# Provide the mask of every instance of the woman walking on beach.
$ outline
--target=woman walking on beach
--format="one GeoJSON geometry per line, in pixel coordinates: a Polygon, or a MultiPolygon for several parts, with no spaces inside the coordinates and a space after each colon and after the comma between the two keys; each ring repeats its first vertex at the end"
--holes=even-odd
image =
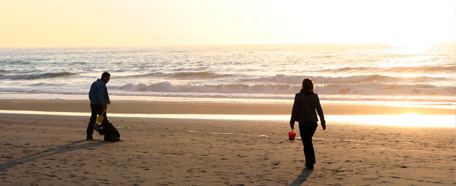
{"type": "Polygon", "coordinates": [[[324,131],[326,129],[326,125],[318,94],[314,93],[314,82],[309,78],[305,78],[302,83],[302,88],[300,92],[295,95],[293,107],[290,122],[290,128],[294,129],[295,120],[299,122],[300,133],[304,147],[304,151],[306,162],[306,168],[312,170],[313,170],[315,162],[315,155],[313,146],[312,141],[312,137],[315,132],[318,125],[317,122],[318,121],[317,114],[320,116],[321,124],[324,131]]]}

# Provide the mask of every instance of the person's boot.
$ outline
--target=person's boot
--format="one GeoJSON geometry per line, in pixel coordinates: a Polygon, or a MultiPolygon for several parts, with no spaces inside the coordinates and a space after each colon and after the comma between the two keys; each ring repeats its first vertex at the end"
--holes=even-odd
{"type": "Polygon", "coordinates": [[[313,170],[314,168],[314,166],[312,165],[307,165],[306,163],[306,168],[310,170],[313,170]]]}
{"type": "Polygon", "coordinates": [[[313,170],[314,168],[313,162],[309,162],[311,161],[308,159],[310,157],[307,157],[305,152],[305,148],[302,150],[304,150],[304,154],[306,159],[306,168],[310,170],[313,170]]]}
{"type": "Polygon", "coordinates": [[[92,136],[88,136],[87,135],[86,140],[93,140],[93,137],[92,136]]]}

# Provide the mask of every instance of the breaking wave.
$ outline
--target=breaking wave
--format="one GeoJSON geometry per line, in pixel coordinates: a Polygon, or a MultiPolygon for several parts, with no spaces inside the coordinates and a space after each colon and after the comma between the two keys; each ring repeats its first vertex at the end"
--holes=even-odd
{"type": "Polygon", "coordinates": [[[78,75],[76,73],[64,72],[60,72],[58,73],[52,73],[34,74],[16,75],[8,75],[0,76],[0,79],[4,79],[19,80],[26,80],[43,79],[56,78],[68,76],[74,75],[78,75]]]}
{"type": "Polygon", "coordinates": [[[248,81],[268,81],[278,83],[301,84],[302,80],[308,77],[312,79],[316,84],[347,84],[370,83],[381,83],[390,84],[398,82],[405,83],[430,83],[443,81],[447,81],[448,79],[444,77],[421,76],[411,77],[394,76],[378,75],[379,74],[371,75],[365,75],[343,76],[292,76],[280,74],[267,78],[259,79],[253,80],[255,79],[245,80],[248,81]]]}
{"type": "MultiPolygon", "coordinates": [[[[163,82],[148,84],[141,83],[137,84],[128,84],[121,86],[115,86],[109,88],[121,91],[140,92],[168,92],[191,93],[227,93],[268,94],[293,94],[300,91],[301,85],[277,84],[229,84],[209,85],[177,83],[166,81],[163,82]]],[[[456,87],[452,86],[446,87],[440,87],[432,85],[422,84],[406,85],[374,83],[367,83],[352,85],[337,84],[317,85],[315,89],[316,93],[331,95],[374,95],[405,96],[456,96],[456,87]]]]}
{"type": "Polygon", "coordinates": [[[452,74],[456,73],[456,66],[454,65],[448,65],[444,66],[427,66],[407,67],[403,67],[383,68],[361,67],[348,67],[322,70],[316,72],[337,73],[422,73],[427,74],[431,73],[448,74],[452,74]]]}
{"type": "Polygon", "coordinates": [[[190,79],[188,78],[196,79],[215,78],[219,78],[233,76],[231,75],[219,74],[212,72],[209,71],[205,72],[182,72],[168,73],[156,72],[145,74],[140,75],[136,75],[128,76],[129,77],[158,77],[162,78],[165,77],[179,79],[190,79]]]}

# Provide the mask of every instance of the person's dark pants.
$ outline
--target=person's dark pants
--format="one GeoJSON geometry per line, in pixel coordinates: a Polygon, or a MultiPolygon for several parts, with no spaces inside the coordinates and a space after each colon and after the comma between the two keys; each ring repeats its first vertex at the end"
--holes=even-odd
{"type": "Polygon", "coordinates": [[[300,134],[302,139],[302,142],[304,147],[304,151],[306,162],[306,166],[309,167],[313,167],[313,163],[314,165],[316,162],[315,158],[315,154],[312,142],[312,138],[315,132],[318,125],[316,122],[307,122],[305,123],[299,123],[300,134]]]}
{"type": "MultiPolygon", "coordinates": [[[[91,103],[91,115],[89,123],[87,129],[87,136],[90,136],[90,138],[93,134],[93,127],[97,120],[97,115],[98,115],[102,114],[104,110],[102,106],[100,105],[92,105],[91,103]]],[[[104,119],[102,123],[103,124],[107,123],[107,118],[106,111],[103,115],[104,119]]]]}

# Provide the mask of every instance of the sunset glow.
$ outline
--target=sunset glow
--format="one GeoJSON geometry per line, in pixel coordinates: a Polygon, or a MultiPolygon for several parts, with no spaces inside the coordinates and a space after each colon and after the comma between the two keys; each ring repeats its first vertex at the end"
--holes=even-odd
{"type": "Polygon", "coordinates": [[[411,114],[391,115],[358,115],[354,117],[345,115],[335,115],[328,117],[332,120],[336,122],[340,122],[348,124],[381,125],[393,126],[400,127],[456,127],[456,122],[455,117],[450,115],[441,116],[429,115],[424,115],[409,113],[411,114]]]}
{"type": "Polygon", "coordinates": [[[308,43],[362,43],[369,42],[392,43],[441,42],[455,41],[455,1],[450,0],[434,1],[360,1],[356,0],[346,1],[291,1],[261,0],[244,1],[202,0],[188,1],[184,0],[168,1],[109,1],[105,0],[89,1],[79,1],[75,0],[63,1],[51,0],[31,1],[27,0],[19,1],[8,0],[0,2],[0,23],[2,27],[0,38],[0,47],[54,47],[119,46],[181,45],[244,44],[285,44],[308,43]]]}
{"type": "MultiPolygon", "coordinates": [[[[326,122],[333,124],[350,124],[375,125],[384,126],[407,127],[455,127],[456,117],[449,115],[442,115],[438,116],[434,115],[406,114],[399,115],[330,115],[326,117],[326,122]],[[438,121],[435,120],[437,116],[438,121]]],[[[198,114],[137,114],[115,113],[111,113],[109,117],[138,118],[170,118],[193,119],[222,120],[274,120],[286,122],[290,117],[286,115],[230,115],[198,114]]],[[[41,115],[70,116],[86,116],[88,113],[74,112],[56,112],[34,111],[0,110],[0,113],[5,114],[18,114],[41,115]]]]}

